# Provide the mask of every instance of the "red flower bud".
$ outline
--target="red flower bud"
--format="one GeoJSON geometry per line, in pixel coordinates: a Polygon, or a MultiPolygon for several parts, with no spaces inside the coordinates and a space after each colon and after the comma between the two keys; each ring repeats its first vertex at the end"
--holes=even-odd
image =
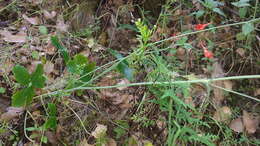
{"type": "Polygon", "coordinates": [[[199,24],[195,25],[195,30],[198,30],[196,31],[201,30],[202,30],[211,23],[206,23],[208,24],[199,24]]]}
{"type": "Polygon", "coordinates": [[[204,49],[204,55],[205,57],[210,59],[213,58],[213,53],[207,49],[204,49]]]}

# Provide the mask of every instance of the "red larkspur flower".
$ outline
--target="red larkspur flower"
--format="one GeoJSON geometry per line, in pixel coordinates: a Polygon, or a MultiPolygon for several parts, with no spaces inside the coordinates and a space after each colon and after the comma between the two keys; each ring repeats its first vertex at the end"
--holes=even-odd
{"type": "Polygon", "coordinates": [[[213,58],[213,53],[207,49],[204,49],[204,55],[205,57],[210,59],[213,58]]]}
{"type": "Polygon", "coordinates": [[[206,23],[208,24],[199,24],[195,25],[195,30],[203,30],[204,28],[210,24],[211,23],[206,23]]]}

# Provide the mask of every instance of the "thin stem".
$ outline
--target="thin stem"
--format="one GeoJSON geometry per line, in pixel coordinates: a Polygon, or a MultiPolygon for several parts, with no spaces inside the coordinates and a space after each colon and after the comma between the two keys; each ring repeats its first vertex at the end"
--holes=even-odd
{"type": "Polygon", "coordinates": [[[56,95],[63,93],[76,91],[77,90],[82,90],[93,89],[91,90],[100,89],[105,89],[112,88],[125,87],[136,86],[153,85],[164,85],[179,84],[196,83],[209,83],[215,81],[232,80],[243,79],[260,78],[260,75],[247,75],[243,76],[235,76],[219,78],[211,79],[207,79],[189,80],[181,81],[163,82],[141,82],[137,83],[123,84],[114,85],[110,86],[90,87],[82,87],[82,86],[71,89],[63,90],[65,89],[54,91],[50,93],[43,94],[35,97],[36,98],[47,96],[56,95]]]}
{"type": "Polygon", "coordinates": [[[258,102],[260,102],[260,99],[258,99],[254,97],[241,93],[231,90],[218,86],[217,86],[213,84],[210,85],[216,88],[222,89],[222,90],[236,94],[241,96],[246,97],[250,99],[254,100],[258,102]]]}
{"type": "Polygon", "coordinates": [[[25,115],[24,122],[24,129],[23,127],[25,137],[31,142],[34,143],[36,142],[30,138],[29,137],[27,134],[26,130],[26,126],[27,120],[28,112],[27,110],[25,115]]]}
{"type": "Polygon", "coordinates": [[[255,19],[257,11],[259,0],[256,0],[254,13],[254,17],[253,18],[255,19]]]}
{"type": "Polygon", "coordinates": [[[69,105],[65,104],[65,106],[66,106],[73,112],[80,122],[84,130],[87,134],[91,135],[91,133],[87,131],[83,122],[79,116],[69,105]]]}
{"type": "Polygon", "coordinates": [[[162,43],[166,41],[172,40],[176,38],[182,37],[195,34],[208,31],[212,30],[217,29],[228,27],[238,25],[242,25],[242,24],[255,22],[260,20],[260,18],[255,18],[257,19],[252,19],[248,21],[239,22],[230,24],[223,25],[219,26],[206,29],[192,32],[181,34],[176,36],[170,37],[166,39],[161,40],[153,43],[151,43],[147,46],[151,46],[156,45],[162,43]]]}

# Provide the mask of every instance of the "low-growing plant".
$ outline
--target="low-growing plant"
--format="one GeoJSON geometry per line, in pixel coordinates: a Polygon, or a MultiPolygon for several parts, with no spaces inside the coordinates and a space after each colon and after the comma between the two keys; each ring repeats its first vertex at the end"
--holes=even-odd
{"type": "Polygon", "coordinates": [[[48,139],[44,134],[44,132],[48,130],[54,130],[55,132],[57,125],[57,110],[55,104],[51,103],[49,103],[47,109],[48,110],[47,113],[47,117],[44,124],[41,126],[34,125],[33,127],[29,127],[24,130],[32,132],[33,131],[35,132],[29,136],[31,137],[29,138],[33,139],[40,138],[40,142],[45,143],[49,142],[48,141],[48,139]]]}
{"type": "Polygon", "coordinates": [[[63,47],[60,43],[57,36],[52,36],[51,39],[52,44],[58,49],[62,56],[65,62],[66,66],[68,70],[72,75],[72,80],[70,80],[68,85],[67,88],[72,88],[80,86],[85,86],[91,80],[93,75],[92,71],[94,70],[96,66],[95,62],[90,62],[88,59],[88,58],[81,54],[76,54],[72,59],[69,55],[67,48],[63,47]]]}
{"type": "Polygon", "coordinates": [[[12,106],[17,107],[24,107],[30,105],[33,99],[33,97],[35,94],[35,89],[39,88],[43,88],[45,83],[46,78],[43,74],[43,66],[42,64],[38,64],[35,70],[32,74],[29,73],[26,68],[20,65],[16,65],[13,69],[13,73],[16,81],[24,88],[20,90],[13,94],[12,99],[12,106]]]}

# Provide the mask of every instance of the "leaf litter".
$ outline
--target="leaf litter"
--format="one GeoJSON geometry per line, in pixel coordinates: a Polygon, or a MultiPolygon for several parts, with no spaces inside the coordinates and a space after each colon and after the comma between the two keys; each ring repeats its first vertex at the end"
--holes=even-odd
{"type": "MultiPolygon", "coordinates": [[[[21,88],[13,83],[13,77],[7,78],[12,81],[6,81],[6,76],[11,75],[11,70],[16,63],[21,63],[28,69],[30,73],[34,71],[37,64],[43,62],[45,75],[48,79],[44,91],[37,91],[37,95],[47,92],[55,91],[67,88],[65,80],[70,78],[67,71],[63,66],[66,64],[58,54],[58,50],[52,45],[49,39],[52,35],[56,34],[60,35],[64,44],[69,50],[70,55],[80,52],[85,52],[86,57],[94,58],[99,65],[112,60],[106,54],[107,48],[112,48],[125,55],[129,54],[131,51],[137,47],[136,33],[137,29],[124,24],[131,24],[135,16],[135,3],[129,2],[113,0],[102,3],[101,7],[97,8],[97,12],[86,13],[86,9],[71,15],[66,13],[70,12],[77,3],[75,2],[68,3],[70,9],[61,12],[54,4],[62,4],[57,1],[49,1],[44,2],[41,0],[27,0],[28,4],[22,4],[20,8],[33,8],[39,10],[43,16],[30,13],[29,9],[17,15],[21,18],[14,26],[9,26],[0,30],[1,39],[0,42],[0,47],[5,46],[13,45],[14,51],[11,57],[7,56],[0,64],[0,78],[4,81],[0,85],[6,88],[12,86],[12,90],[21,88]],[[92,25],[102,28],[102,35],[95,32],[90,36],[79,37],[70,32],[73,24],[73,28],[86,28],[86,31],[92,25]],[[97,25],[94,14],[101,14],[101,23],[97,25]],[[31,54],[33,50],[39,52],[39,57],[32,59],[31,54]],[[38,30],[38,24],[48,30],[43,33],[38,30]],[[80,20],[81,23],[75,23],[75,19],[80,20]],[[71,34],[67,35],[68,30],[71,34]],[[96,37],[100,40],[95,41],[96,37]],[[125,27],[130,29],[121,29],[125,27]]],[[[138,111],[147,109],[139,108],[139,101],[143,95],[138,93],[138,88],[124,86],[115,88],[83,91],[82,93],[77,92],[67,96],[66,92],[62,102],[68,105],[69,101],[79,102],[72,107],[83,121],[85,125],[89,129],[93,129],[93,125],[97,126],[90,135],[82,134],[73,120],[73,115],[64,108],[59,107],[59,124],[56,131],[45,131],[45,135],[48,139],[49,144],[55,145],[61,141],[67,144],[80,137],[80,145],[93,145],[93,141],[89,142],[91,138],[85,136],[91,136],[97,138],[104,134],[108,139],[105,145],[112,146],[121,144],[126,137],[121,137],[121,139],[116,141],[112,139],[115,133],[111,133],[111,129],[115,128],[115,124],[107,119],[127,120],[131,128],[127,134],[127,143],[130,145],[144,145],[151,146],[157,137],[144,138],[151,131],[145,131],[149,128],[161,132],[165,140],[168,134],[166,113],[162,111],[155,115],[149,115],[156,122],[156,126],[151,126],[146,129],[128,119],[135,113],[136,105],[138,105],[138,111]],[[83,113],[90,108],[92,112],[83,113]],[[64,140],[66,133],[69,141],[64,140]],[[103,114],[109,116],[104,118],[103,114]],[[86,100],[81,101],[82,97],[86,100]],[[88,119],[91,114],[91,120],[88,119]]],[[[223,90],[213,87],[212,95],[208,95],[207,86],[193,84],[189,91],[191,95],[182,99],[185,103],[190,105],[195,108],[202,107],[208,99],[207,96],[210,96],[216,111],[210,111],[213,109],[201,109],[210,112],[214,119],[227,125],[236,133],[246,132],[251,135],[256,134],[259,127],[259,118],[258,113],[243,111],[240,117],[232,119],[234,113],[233,108],[229,105],[232,95],[228,95],[223,90]]],[[[177,61],[181,61],[187,73],[193,72],[201,74],[200,68],[206,63],[212,65],[213,70],[211,74],[211,78],[221,78],[227,75],[224,70],[227,66],[213,60],[219,57],[216,53],[223,53],[221,49],[225,46],[232,48],[229,43],[224,42],[222,45],[214,44],[220,48],[213,48],[214,52],[214,56],[210,49],[204,49],[204,56],[215,63],[205,61],[197,66],[200,62],[196,62],[196,58],[199,57],[194,49],[187,49],[181,46],[177,48],[175,53],[168,53],[168,57],[175,57],[177,61]],[[187,57],[192,58],[188,60],[188,66],[186,61],[187,57]]],[[[122,85],[131,83],[130,81],[118,73],[113,72],[103,76],[94,85],[101,87],[105,86],[122,85]]],[[[219,24],[213,20],[209,23],[201,20],[194,22],[193,16],[185,16],[183,24],[181,29],[202,30],[208,27],[216,26],[219,24]]],[[[172,32],[175,36],[181,34],[178,26],[173,23],[166,27],[158,26],[152,38],[152,41],[159,41],[170,36],[172,32]]],[[[1,115],[1,121],[16,121],[23,118],[24,109],[17,109],[9,106],[1,115]]],[[[208,39],[216,41],[223,36],[235,36],[229,26],[225,33],[220,33],[216,30],[217,35],[212,36],[210,32],[204,32],[197,35],[198,38],[188,42],[193,45],[195,41],[200,41],[200,39],[208,39]]],[[[34,119],[27,118],[28,124],[34,124],[33,119],[37,124],[41,124],[44,120],[42,113],[44,108],[37,101],[34,108],[39,108],[32,112],[34,119]]],[[[237,82],[228,80],[222,81],[215,81],[211,84],[230,90],[238,88],[237,82]]],[[[177,20],[179,16],[191,13],[191,10],[184,10],[176,9],[170,19],[177,20]]],[[[254,27],[251,23],[241,26],[244,35],[248,35],[254,31],[254,27]]],[[[246,48],[239,48],[234,50],[236,56],[243,58],[247,57],[246,48]]],[[[196,1],[192,1],[198,11],[205,10],[203,5],[196,1]]],[[[251,90],[254,96],[259,96],[259,88],[255,88],[251,90]]],[[[59,98],[45,100],[41,102],[52,102],[59,103],[59,98]]],[[[5,93],[3,93],[4,98],[12,96],[9,88],[5,93]]],[[[146,75],[137,78],[137,81],[143,81],[146,75]]],[[[146,88],[140,88],[142,94],[145,92],[146,88]]],[[[222,57],[223,61],[231,61],[222,57]]],[[[38,131],[31,134],[40,134],[38,131]]],[[[181,39],[175,37],[175,41],[181,39]]],[[[202,118],[206,113],[202,112],[202,118]]],[[[196,16],[202,18],[197,13],[196,16]]],[[[148,98],[155,96],[149,95],[148,98]]],[[[5,14],[10,11],[4,11],[5,14]]],[[[175,49],[175,45],[171,46],[175,49]]],[[[145,114],[141,116],[149,116],[145,114]]],[[[23,144],[31,144],[29,142],[23,144]]]]}

